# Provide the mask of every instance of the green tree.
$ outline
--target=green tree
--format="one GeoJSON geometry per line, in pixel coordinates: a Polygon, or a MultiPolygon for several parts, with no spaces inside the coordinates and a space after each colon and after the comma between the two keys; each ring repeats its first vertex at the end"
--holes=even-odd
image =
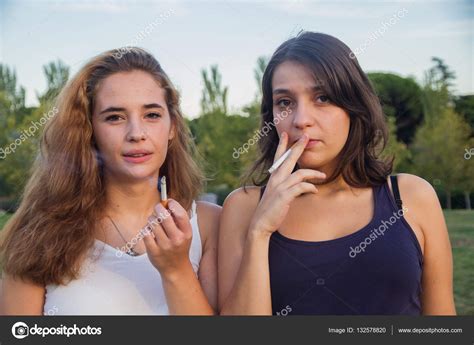
{"type": "Polygon", "coordinates": [[[465,119],[470,125],[472,132],[473,137],[474,135],[474,95],[464,95],[466,96],[462,96],[455,98],[454,103],[455,101],[455,109],[459,114],[463,115],[465,119]]]}
{"type": "Polygon", "coordinates": [[[442,59],[433,56],[432,61],[436,64],[428,70],[425,74],[424,84],[422,92],[422,102],[424,115],[427,122],[433,121],[449,106],[453,98],[451,92],[452,81],[455,79],[455,75],[443,61],[442,59]]]}
{"type": "Polygon", "coordinates": [[[264,56],[260,56],[257,60],[257,64],[255,68],[254,69],[254,77],[256,82],[257,88],[256,98],[259,103],[262,97],[262,85],[263,75],[268,64],[269,60],[269,58],[264,56]]]}
{"type": "Polygon", "coordinates": [[[262,96],[262,81],[264,72],[268,63],[269,59],[268,57],[261,56],[257,59],[256,66],[254,69],[254,78],[256,83],[257,91],[255,94],[254,100],[249,104],[244,106],[242,110],[245,114],[249,116],[254,128],[257,129],[259,125],[260,115],[262,96]]]}
{"type": "Polygon", "coordinates": [[[411,153],[408,148],[406,144],[402,142],[397,140],[395,119],[393,116],[389,116],[387,119],[389,131],[388,141],[381,157],[394,157],[393,169],[394,173],[400,170],[404,170],[404,168],[408,163],[411,157],[411,153]]]}
{"type": "Polygon", "coordinates": [[[438,186],[444,190],[446,194],[446,207],[451,210],[451,196],[453,191],[463,186],[464,187],[472,190],[465,180],[473,178],[468,176],[469,172],[466,166],[470,162],[464,159],[465,148],[469,146],[470,127],[458,113],[448,106],[436,119],[424,123],[417,132],[412,149],[415,164],[414,169],[416,173],[433,182],[437,180],[438,186]]]}
{"type": "Polygon", "coordinates": [[[201,110],[203,114],[208,113],[218,113],[227,114],[227,100],[228,86],[222,86],[222,77],[219,71],[217,65],[210,66],[210,75],[208,75],[208,72],[204,69],[201,71],[204,85],[201,101],[201,110]]]}
{"type": "Polygon", "coordinates": [[[14,189],[8,180],[8,164],[7,159],[12,155],[5,152],[17,137],[18,127],[24,118],[32,111],[25,106],[25,89],[17,84],[17,79],[16,72],[6,65],[0,64],[0,149],[2,150],[0,156],[0,196],[8,196],[12,194],[14,189]]]}
{"type": "Polygon", "coordinates": [[[30,173],[30,168],[36,156],[39,145],[39,139],[44,128],[43,124],[50,117],[45,114],[53,114],[53,101],[67,80],[69,68],[59,61],[46,64],[43,69],[47,84],[47,90],[42,94],[37,94],[40,103],[38,107],[26,108],[24,98],[24,88],[16,86],[16,75],[10,69],[0,66],[0,97],[1,121],[3,125],[0,129],[0,143],[2,148],[8,147],[14,151],[0,160],[0,179],[1,195],[8,196],[18,199],[25,185],[30,173]]]}
{"type": "MultiPolygon", "coordinates": [[[[460,186],[463,191],[465,201],[465,205],[466,209],[471,210],[472,208],[470,197],[474,192],[474,156],[471,156],[470,159],[465,159],[463,174],[464,178],[461,180],[460,186]]],[[[469,145],[464,149],[469,151],[474,149],[474,138],[469,139],[469,145]]]]}
{"type": "MultiPolygon", "coordinates": [[[[6,113],[11,114],[21,109],[25,108],[25,89],[17,84],[17,78],[15,70],[12,69],[6,65],[0,64],[0,111],[3,116],[6,113]]],[[[5,118],[2,116],[3,120],[5,118]]]]}
{"type": "Polygon", "coordinates": [[[417,126],[420,125],[423,119],[423,108],[421,102],[421,88],[414,79],[410,77],[406,78],[390,73],[369,73],[368,76],[374,87],[382,105],[385,115],[394,117],[396,126],[395,132],[397,139],[406,144],[411,143],[415,134],[417,126]]]}
{"type": "MultiPolygon", "coordinates": [[[[261,93],[257,92],[254,101],[242,109],[245,115],[227,114],[227,108],[226,97],[228,88],[221,85],[221,77],[216,66],[211,66],[211,78],[204,70],[202,75],[204,87],[201,105],[201,116],[188,122],[196,141],[196,144],[200,153],[204,159],[204,163],[206,174],[210,179],[208,183],[208,191],[215,192],[223,197],[231,190],[239,186],[241,176],[245,168],[254,161],[257,143],[254,136],[259,126],[260,116],[260,101],[261,93]]],[[[260,58],[254,71],[256,82],[261,84],[261,77],[266,66],[265,58],[260,58]]]]}
{"type": "Polygon", "coordinates": [[[40,104],[51,103],[56,97],[60,91],[66,83],[69,77],[69,67],[62,62],[60,59],[55,62],[51,62],[43,66],[43,71],[46,79],[47,85],[46,91],[42,94],[37,94],[38,99],[40,104]]]}

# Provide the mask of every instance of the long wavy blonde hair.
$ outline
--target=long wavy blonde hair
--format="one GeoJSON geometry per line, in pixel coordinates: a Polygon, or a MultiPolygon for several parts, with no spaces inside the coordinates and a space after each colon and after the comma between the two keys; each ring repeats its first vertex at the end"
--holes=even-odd
{"type": "Polygon", "coordinates": [[[39,284],[63,284],[77,277],[84,254],[93,245],[96,227],[105,203],[105,196],[103,170],[93,137],[92,117],[92,107],[99,82],[114,73],[140,70],[150,73],[165,91],[167,105],[176,134],[170,143],[165,161],[160,170],[160,175],[166,175],[171,197],[188,210],[201,189],[204,178],[200,169],[193,159],[194,145],[179,106],[179,95],[156,59],[142,48],[111,50],[99,55],[86,64],[64,88],[56,100],[57,113],[47,124],[41,138],[39,152],[33,167],[33,172],[25,188],[19,208],[4,228],[0,245],[0,253],[4,270],[9,275],[39,284]]]}

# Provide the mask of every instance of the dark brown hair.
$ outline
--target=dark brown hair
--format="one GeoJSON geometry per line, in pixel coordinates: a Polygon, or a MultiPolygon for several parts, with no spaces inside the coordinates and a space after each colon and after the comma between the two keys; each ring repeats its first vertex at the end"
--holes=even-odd
{"type": "MultiPolygon", "coordinates": [[[[345,44],[336,38],[326,34],[310,32],[303,32],[296,36],[286,41],[279,46],[271,58],[265,70],[262,81],[261,128],[267,123],[273,123],[272,77],[277,67],[286,60],[296,62],[311,70],[316,83],[333,104],[344,109],[350,115],[350,126],[348,138],[342,150],[338,155],[338,161],[334,172],[327,178],[326,183],[331,182],[341,175],[348,184],[354,187],[367,187],[383,184],[392,170],[393,158],[389,160],[383,160],[378,157],[387,143],[388,130],[379,100],[371,84],[359,65],[354,54],[345,44]]],[[[266,184],[269,178],[268,169],[272,164],[279,140],[278,133],[273,125],[267,135],[262,137],[259,142],[260,155],[248,172],[243,176],[244,185],[251,181],[254,185],[261,186],[266,184]]]]}
{"type": "Polygon", "coordinates": [[[55,106],[57,113],[47,124],[40,143],[40,150],[30,179],[25,188],[19,208],[4,227],[0,248],[3,266],[7,274],[42,285],[64,283],[77,277],[83,256],[94,242],[96,225],[104,208],[105,198],[103,174],[99,156],[93,139],[92,106],[99,82],[114,73],[141,70],[151,74],[165,91],[165,97],[171,120],[175,127],[175,136],[170,142],[165,160],[159,174],[168,176],[170,195],[188,210],[200,191],[203,179],[201,171],[194,162],[192,156],[194,146],[188,129],[179,107],[179,95],[156,59],[143,49],[129,47],[119,50],[112,50],[95,57],[83,67],[61,92],[55,106]]]}

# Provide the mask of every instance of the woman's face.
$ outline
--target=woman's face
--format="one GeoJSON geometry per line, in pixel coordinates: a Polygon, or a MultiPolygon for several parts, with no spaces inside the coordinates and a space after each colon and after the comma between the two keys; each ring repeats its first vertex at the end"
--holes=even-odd
{"type": "Polygon", "coordinates": [[[165,91],[157,81],[147,72],[137,70],[129,72],[121,72],[111,75],[100,82],[96,93],[92,119],[94,136],[99,152],[104,164],[105,173],[113,176],[118,179],[145,179],[157,176],[160,168],[165,160],[169,142],[174,136],[174,130],[165,99],[165,91]]]}
{"type": "Polygon", "coordinates": [[[300,168],[319,168],[333,165],[337,156],[344,146],[348,137],[350,122],[349,116],[345,110],[333,104],[318,86],[317,82],[308,68],[296,62],[287,61],[280,64],[275,70],[272,81],[273,107],[274,121],[279,136],[283,132],[287,132],[290,146],[305,133],[309,136],[310,140],[305,150],[298,160],[300,168]]]}

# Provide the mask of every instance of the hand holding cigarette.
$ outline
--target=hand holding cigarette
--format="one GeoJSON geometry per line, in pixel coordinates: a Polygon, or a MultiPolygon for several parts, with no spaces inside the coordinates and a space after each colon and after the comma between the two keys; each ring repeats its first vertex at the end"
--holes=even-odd
{"type": "MultiPolygon", "coordinates": [[[[151,232],[143,237],[147,252],[150,261],[159,271],[164,281],[173,276],[181,275],[185,275],[193,271],[189,256],[189,251],[192,239],[193,232],[188,213],[176,200],[168,199],[163,193],[162,200],[155,207],[154,212],[158,215],[157,220],[151,227],[151,232]],[[164,201],[169,204],[169,209],[163,206],[164,201]]],[[[164,192],[163,186],[161,186],[161,193],[164,192]]]]}
{"type": "Polygon", "coordinates": [[[306,134],[301,137],[288,150],[288,137],[287,133],[283,132],[280,137],[280,141],[275,154],[274,163],[269,170],[270,178],[266,186],[265,191],[255,212],[251,221],[250,230],[256,232],[270,234],[277,230],[283,222],[288,212],[291,202],[296,198],[305,193],[317,193],[318,190],[314,184],[306,181],[317,179],[325,179],[326,175],[319,171],[311,169],[302,169],[292,172],[299,158],[304,151],[309,139],[306,134]]]}
{"type": "Polygon", "coordinates": [[[192,238],[192,228],[187,211],[175,200],[167,198],[167,190],[166,177],[164,176],[158,179],[158,183],[160,194],[160,202],[155,206],[154,213],[154,219],[149,220],[150,226],[150,232],[143,238],[150,261],[158,270],[164,280],[170,275],[176,275],[180,270],[186,274],[192,270],[192,266],[189,259],[189,251],[192,238]]]}

